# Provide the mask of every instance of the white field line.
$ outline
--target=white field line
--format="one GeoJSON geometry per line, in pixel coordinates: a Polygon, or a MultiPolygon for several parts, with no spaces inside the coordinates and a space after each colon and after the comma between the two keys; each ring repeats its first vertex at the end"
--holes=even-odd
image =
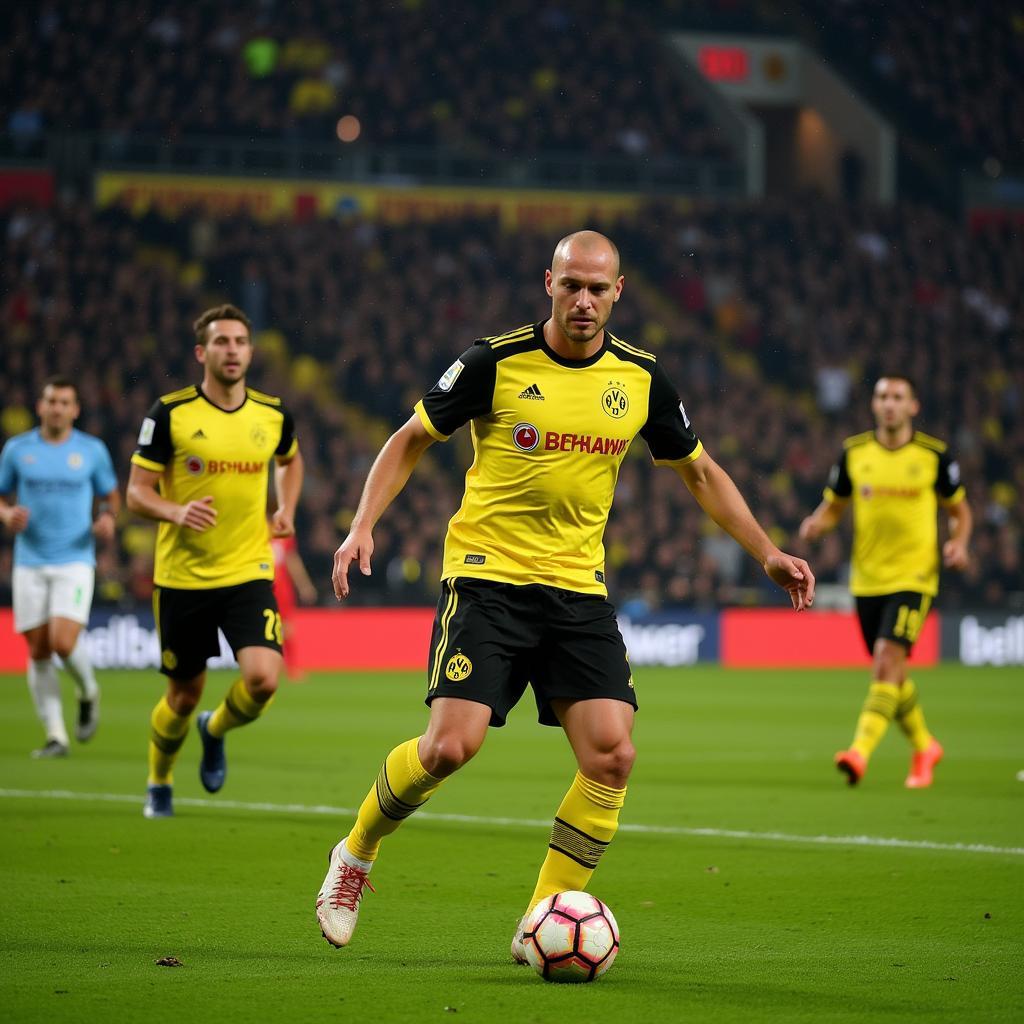
{"type": "MultiPolygon", "coordinates": [[[[951,843],[862,835],[843,836],[790,834],[781,832],[651,825],[622,823],[618,831],[639,834],[729,839],[758,842],[935,851],[957,853],[992,854],[1024,858],[1024,848],[997,846],[979,843],[951,843]]],[[[272,814],[288,814],[348,818],[356,813],[355,809],[325,805],[285,804],[217,799],[175,797],[176,806],[245,811],[272,814]]],[[[88,803],[112,803],[141,805],[143,801],[140,794],[87,793],[64,790],[32,790],[0,788],[0,799],[61,800],[88,803]]],[[[411,820],[462,824],[474,826],[520,828],[550,828],[550,820],[420,812],[411,820]]]]}

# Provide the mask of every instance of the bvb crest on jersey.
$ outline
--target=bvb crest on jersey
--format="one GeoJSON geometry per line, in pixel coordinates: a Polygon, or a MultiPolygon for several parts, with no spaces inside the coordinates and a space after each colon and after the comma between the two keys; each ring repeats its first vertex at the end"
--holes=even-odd
{"type": "Polygon", "coordinates": [[[618,419],[622,417],[628,412],[629,406],[628,397],[622,385],[617,382],[610,382],[603,394],[601,401],[602,407],[606,414],[613,418],[618,419]]]}

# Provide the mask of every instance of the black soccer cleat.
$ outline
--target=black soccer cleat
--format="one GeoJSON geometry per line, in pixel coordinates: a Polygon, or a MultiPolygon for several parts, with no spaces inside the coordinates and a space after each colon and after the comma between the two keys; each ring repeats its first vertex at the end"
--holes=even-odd
{"type": "Polygon", "coordinates": [[[208,724],[213,712],[205,711],[197,717],[197,729],[201,739],[203,751],[199,771],[201,783],[207,792],[214,793],[220,790],[225,782],[227,769],[224,739],[213,737],[208,731],[208,724]]]}

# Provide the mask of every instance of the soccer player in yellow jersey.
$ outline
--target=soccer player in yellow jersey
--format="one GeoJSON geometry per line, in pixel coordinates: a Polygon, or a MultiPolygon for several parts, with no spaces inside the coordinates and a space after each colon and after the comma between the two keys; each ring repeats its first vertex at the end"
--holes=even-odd
{"type": "Polygon", "coordinates": [[[837,526],[852,498],[854,531],[850,589],[855,598],[862,635],[873,660],[871,683],[851,747],[836,754],[835,764],[853,786],[863,778],[870,758],[894,717],[913,746],[913,756],[905,785],[910,788],[929,787],[944,750],[926,726],[914,682],[907,675],[907,661],[939,586],[938,503],[942,503],[949,516],[949,536],[942,548],[942,559],[947,568],[962,569],[967,565],[972,519],[957,465],[944,442],[915,430],[912,421],[920,409],[913,383],[905,375],[895,374],[880,378],[875,387],[871,406],[877,429],[848,438],[838,462],[833,468],[821,505],[800,524],[800,537],[812,541],[837,526]]]}
{"type": "MultiPolygon", "coordinates": [[[[364,886],[382,840],[478,751],[490,726],[501,726],[529,683],[534,691],[540,723],[563,727],[578,762],[578,771],[555,816],[549,847],[528,910],[550,893],[584,889],[616,829],[634,756],[631,737],[636,699],[627,655],[605,587],[603,538],[620,463],[636,435],[642,435],[656,463],[673,469],[707,512],[753,555],[799,610],[813,600],[814,579],[806,562],[783,553],[765,535],[727,474],[705,452],[669,379],[654,356],[614,337],[605,327],[623,288],[618,253],[609,238],[584,230],[560,240],[544,280],[552,303],[550,320],[477,342],[457,359],[380,451],[369,475],[348,536],[335,554],[333,581],[337,598],[348,596],[350,564],[370,575],[374,525],[404,485],[425,450],[469,421],[475,453],[461,506],[449,523],[445,545],[442,590],[430,644],[427,730],[390,751],[347,836],[333,848],[315,909],[323,934],[332,945],[345,946],[353,934],[364,886]]],[[[523,960],[521,930],[516,928],[512,957],[523,960]]]]}
{"type": "Polygon", "coordinates": [[[173,766],[204,688],[207,659],[219,653],[219,627],[237,657],[241,675],[215,710],[199,714],[197,724],[203,749],[199,778],[208,792],[220,790],[226,776],[225,732],[256,720],[266,708],[277,687],[282,664],[282,624],[272,590],[274,565],[269,536],[291,536],[304,473],[292,418],[279,399],[246,387],[245,378],[253,356],[249,320],[236,306],[224,305],[207,310],[195,322],[195,357],[203,368],[203,382],[160,397],[142,423],[127,490],[128,508],[159,523],[154,576],[154,607],[167,690],[152,712],[145,817],[171,817],[173,766]],[[272,461],[278,508],[268,524],[266,513],[269,466],[272,461]]]}

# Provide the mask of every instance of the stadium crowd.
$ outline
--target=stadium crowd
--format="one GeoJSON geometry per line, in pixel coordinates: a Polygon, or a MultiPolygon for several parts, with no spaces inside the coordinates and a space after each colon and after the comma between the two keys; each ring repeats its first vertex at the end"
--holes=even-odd
{"type": "MultiPolygon", "coordinates": [[[[807,196],[797,201],[772,200],[748,207],[714,203],[657,207],[605,227],[622,249],[626,288],[611,325],[615,334],[658,353],[677,383],[699,435],[729,470],[767,528],[792,545],[798,522],[815,505],[844,435],[871,428],[868,399],[874,378],[887,367],[907,371],[917,380],[924,406],[918,426],[954,443],[978,521],[972,567],[963,577],[946,577],[941,601],[948,607],[1003,607],[1024,603],[1020,557],[1024,518],[1024,304],[1014,283],[1024,276],[1024,245],[1008,228],[990,226],[971,233],[926,208],[856,209],[807,196]]],[[[210,218],[197,211],[175,219],[64,201],[49,209],[15,208],[0,219],[4,250],[0,307],[0,374],[6,382],[0,424],[4,438],[32,426],[34,398],[44,377],[57,370],[75,375],[83,396],[82,428],[104,437],[124,478],[140,421],[154,397],[197,379],[189,323],[201,308],[228,297],[250,311],[258,337],[255,385],[282,396],[294,412],[309,471],[298,524],[300,546],[315,581],[325,581],[375,451],[419,397],[472,339],[541,319],[550,311],[542,280],[555,239],[549,231],[504,232],[494,220],[464,219],[392,226],[353,215],[298,224],[210,218]]],[[[672,473],[655,472],[640,443],[623,467],[606,542],[610,588],[626,612],[672,605],[704,607],[777,600],[735,545],[709,525],[672,473]]],[[[444,524],[456,507],[469,451],[467,431],[435,447],[376,533],[376,573],[354,589],[357,602],[408,604],[434,602],[444,524]]],[[[98,601],[145,602],[151,586],[152,526],[123,516],[119,551],[100,555],[98,601]]],[[[813,554],[822,581],[841,581],[846,571],[847,539],[833,534],[813,554]]],[[[9,540],[0,551],[0,579],[9,580],[9,540]]]]}
{"type": "Polygon", "coordinates": [[[843,47],[865,56],[865,67],[891,95],[902,98],[915,131],[929,133],[961,161],[977,163],[991,158],[1009,166],[1024,167],[1024,79],[1020,70],[1024,62],[1024,9],[1009,0],[994,0],[981,4],[963,0],[942,0],[925,4],[886,5],[884,18],[871,0],[846,0],[842,3],[817,0],[809,5],[815,17],[843,47]]]}
{"type": "Polygon", "coordinates": [[[564,0],[540,6],[524,0],[509,0],[501,5],[447,4],[440,0],[390,0],[386,3],[262,2],[245,9],[205,0],[191,4],[117,0],[90,0],[78,5],[46,3],[39,8],[16,7],[4,15],[7,59],[0,66],[0,123],[27,150],[48,132],[103,132],[108,138],[226,136],[333,143],[338,129],[348,141],[385,145],[444,147],[465,153],[529,156],[543,152],[570,152],[577,156],[726,157],[727,146],[660,50],[658,37],[639,12],[613,5],[598,12],[581,0],[564,0]],[[585,86],[576,76],[586,67],[585,86]]]}

